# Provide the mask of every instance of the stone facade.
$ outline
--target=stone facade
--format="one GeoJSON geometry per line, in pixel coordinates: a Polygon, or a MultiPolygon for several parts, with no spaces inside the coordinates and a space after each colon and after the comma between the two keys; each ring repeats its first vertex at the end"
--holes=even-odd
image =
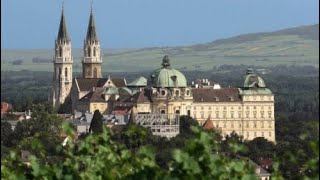
{"type": "Polygon", "coordinates": [[[53,106],[57,108],[58,107],[65,102],[66,99],[69,95],[71,90],[72,84],[72,78],[73,80],[72,74],[73,70],[72,69],[73,61],[72,54],[71,41],[68,36],[67,29],[64,16],[63,11],[62,12],[59,31],[58,36],[55,42],[55,54],[53,60],[54,65],[54,69],[53,86],[50,100],[52,101],[53,106]]]}
{"type": "Polygon", "coordinates": [[[100,43],[97,36],[95,28],[94,18],[92,13],[91,11],[90,18],[87,32],[87,36],[84,42],[83,53],[84,51],[84,58],[82,62],[83,72],[82,70],[83,76],[82,74],[83,78],[102,78],[102,67],[101,69],[102,61],[101,56],[100,43]]]}

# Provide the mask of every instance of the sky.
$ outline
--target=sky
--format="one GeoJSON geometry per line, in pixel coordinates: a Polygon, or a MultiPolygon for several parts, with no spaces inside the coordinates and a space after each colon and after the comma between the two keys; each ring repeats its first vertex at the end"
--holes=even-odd
{"type": "MultiPolygon", "coordinates": [[[[102,48],[131,48],[177,46],[204,43],[218,39],[225,38],[247,33],[272,31],[295,26],[315,24],[319,23],[319,0],[94,0],[92,5],[96,23],[96,27],[102,48]]],[[[57,35],[61,13],[62,0],[1,0],[1,49],[45,49],[54,47],[54,41],[57,35]]],[[[82,48],[88,25],[91,4],[91,0],[65,0],[64,5],[66,21],[73,48],[82,48]]]]}

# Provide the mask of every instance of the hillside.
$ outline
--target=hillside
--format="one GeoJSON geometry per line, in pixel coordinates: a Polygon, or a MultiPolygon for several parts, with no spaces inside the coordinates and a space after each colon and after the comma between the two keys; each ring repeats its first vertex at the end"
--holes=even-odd
{"type": "MultiPolygon", "coordinates": [[[[110,49],[104,50],[103,65],[104,72],[139,71],[152,70],[159,67],[163,56],[167,53],[171,60],[172,65],[177,68],[187,70],[210,70],[214,66],[219,66],[225,64],[240,64],[269,66],[282,64],[289,65],[311,65],[319,68],[319,24],[314,25],[295,27],[272,32],[266,32],[246,34],[224,39],[217,40],[208,43],[189,46],[167,47],[161,47],[134,49],[110,49]]],[[[45,63],[37,64],[31,62],[33,58],[41,58],[47,60],[52,59],[53,55],[53,49],[47,50],[39,49],[41,50],[1,50],[1,70],[16,70],[27,69],[37,71],[52,71],[52,63],[45,63]],[[12,65],[10,62],[17,59],[23,60],[23,65],[12,65]]],[[[80,60],[82,54],[81,49],[74,49],[73,53],[75,64],[74,69],[79,72],[81,68],[80,60]]]]}

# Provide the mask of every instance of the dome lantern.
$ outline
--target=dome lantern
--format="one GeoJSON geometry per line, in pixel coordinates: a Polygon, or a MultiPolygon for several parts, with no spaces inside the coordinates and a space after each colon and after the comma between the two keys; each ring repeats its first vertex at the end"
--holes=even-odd
{"type": "Polygon", "coordinates": [[[162,66],[165,68],[170,66],[170,60],[168,56],[169,55],[165,55],[163,59],[162,66]]]}
{"type": "Polygon", "coordinates": [[[252,67],[248,68],[245,76],[244,77],[244,83],[243,87],[248,88],[265,88],[266,86],[265,82],[264,81],[261,77],[254,73],[252,68],[250,68],[252,67]]]}
{"type": "Polygon", "coordinates": [[[156,70],[150,74],[149,79],[150,85],[153,87],[169,88],[173,88],[176,87],[176,88],[187,87],[187,81],[184,75],[179,71],[171,67],[170,66],[170,61],[168,56],[166,55],[165,55],[162,61],[162,66],[161,68],[156,70]]]}

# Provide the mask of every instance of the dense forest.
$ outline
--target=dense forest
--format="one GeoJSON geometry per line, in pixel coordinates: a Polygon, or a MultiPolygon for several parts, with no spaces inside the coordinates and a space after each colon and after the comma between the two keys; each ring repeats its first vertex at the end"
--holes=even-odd
{"type": "MultiPolygon", "coordinates": [[[[260,159],[272,159],[276,166],[268,170],[276,174],[279,172],[285,179],[299,179],[305,175],[313,177],[319,174],[319,155],[314,150],[319,148],[319,69],[309,66],[275,66],[273,67],[254,67],[254,69],[265,69],[266,74],[260,74],[264,79],[267,86],[271,89],[275,96],[276,124],[276,139],[277,143],[273,144],[262,138],[257,138],[252,141],[243,141],[241,137],[233,134],[222,141],[218,140],[221,152],[226,155],[227,159],[220,160],[230,166],[228,158],[234,159],[239,156],[244,157],[248,157],[256,162],[260,159]],[[315,169],[310,168],[305,164],[311,164],[316,163],[315,169]],[[238,149],[234,147],[243,147],[238,149]]],[[[197,152],[186,142],[195,143],[199,143],[202,148],[209,148],[199,141],[200,136],[205,136],[191,130],[191,125],[197,126],[197,123],[186,117],[181,118],[186,118],[181,125],[181,134],[176,138],[169,141],[164,139],[153,137],[146,132],[134,135],[135,137],[142,136],[138,143],[136,138],[132,138],[129,133],[138,133],[134,130],[120,133],[119,136],[112,135],[113,141],[120,143],[129,149],[133,154],[138,153],[134,160],[140,162],[138,155],[143,145],[150,145],[156,151],[152,153],[155,157],[149,163],[157,163],[150,170],[160,169],[181,168],[181,172],[174,172],[179,173],[193,175],[186,166],[182,164],[181,158],[188,158],[188,163],[197,152]],[[180,157],[174,156],[174,149],[183,149],[185,157],[180,157]]],[[[15,110],[20,111],[24,111],[30,109],[41,112],[41,116],[51,119],[42,111],[35,109],[35,105],[47,101],[52,75],[51,73],[43,72],[19,71],[21,72],[1,72],[1,101],[5,101],[13,104],[15,110]]],[[[242,77],[245,73],[248,67],[244,65],[224,65],[219,67],[215,67],[210,71],[200,71],[184,72],[189,83],[198,78],[207,78],[212,81],[220,83],[222,87],[242,85],[242,77]]],[[[1,141],[1,149],[14,148],[21,147],[21,141],[25,147],[28,143],[23,139],[27,137],[32,137],[33,129],[28,135],[28,124],[21,124],[19,128],[13,132],[8,132],[8,142],[1,141]]],[[[129,82],[140,76],[148,77],[150,72],[142,72],[138,73],[111,73],[111,76],[124,77],[129,82]]],[[[86,153],[78,152],[79,154],[86,155],[91,154],[92,150],[85,150],[86,153]]],[[[47,136],[39,136],[44,142],[48,142],[47,136]]],[[[210,170],[210,167],[200,163],[204,169],[210,170]]],[[[87,137],[82,137],[88,145],[87,137]]],[[[53,110],[49,109],[43,110],[47,112],[53,110]]],[[[33,125],[37,124],[35,117],[33,125]]],[[[3,133],[1,133],[1,138],[3,141],[3,133]]],[[[49,150],[53,145],[48,145],[49,150]]],[[[39,127],[40,130],[42,126],[40,122],[39,127]]],[[[164,173],[164,171],[159,171],[159,173],[164,173]]],[[[2,123],[1,128],[5,127],[2,123]]],[[[252,172],[248,169],[247,173],[252,172]]],[[[50,142],[56,142],[51,139],[50,142]]],[[[214,137],[218,138],[216,134],[214,137]]]]}

